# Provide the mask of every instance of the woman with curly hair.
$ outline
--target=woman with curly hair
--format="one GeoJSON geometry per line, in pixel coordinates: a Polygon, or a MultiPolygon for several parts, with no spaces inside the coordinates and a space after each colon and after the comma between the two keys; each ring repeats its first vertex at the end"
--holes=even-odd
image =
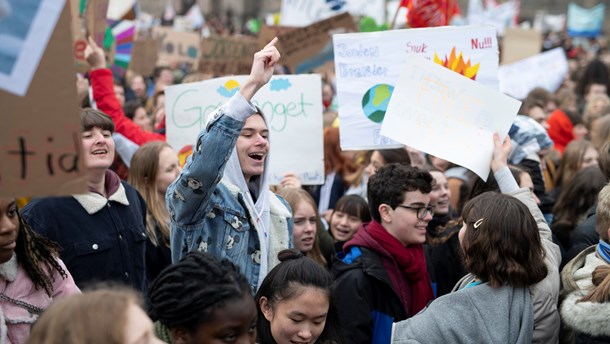
{"type": "Polygon", "coordinates": [[[55,299],[68,295],[80,292],[64,264],[57,255],[58,249],[57,245],[34,232],[28,224],[19,215],[15,199],[1,197],[0,202],[0,343],[24,343],[28,336],[32,325],[42,313],[55,299]]]}

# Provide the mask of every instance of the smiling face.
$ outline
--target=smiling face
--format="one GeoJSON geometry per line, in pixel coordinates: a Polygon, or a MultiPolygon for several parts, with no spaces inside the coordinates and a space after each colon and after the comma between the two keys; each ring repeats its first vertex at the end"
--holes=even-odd
{"type": "Polygon", "coordinates": [[[15,249],[19,228],[19,223],[15,199],[0,197],[0,265],[10,260],[15,249]]]}
{"type": "Polygon", "coordinates": [[[330,230],[335,242],[342,242],[350,240],[356,233],[360,227],[362,223],[361,219],[356,216],[350,215],[344,212],[339,211],[335,210],[332,215],[330,221],[330,230]]]}
{"type": "Polygon", "coordinates": [[[262,175],[264,171],[265,160],[269,149],[269,145],[268,136],[269,132],[262,116],[258,115],[252,115],[246,120],[236,144],[236,149],[242,171],[247,183],[252,176],[262,175]]]}
{"type": "Polygon", "coordinates": [[[312,250],[316,236],[317,224],[316,209],[308,202],[301,200],[294,210],[294,219],[293,236],[295,248],[305,254],[312,250]]]}
{"type": "MultiPolygon", "coordinates": [[[[416,210],[404,208],[399,206],[392,210],[388,204],[381,204],[379,208],[383,227],[394,237],[398,240],[405,246],[416,244],[422,244],[426,241],[427,226],[432,218],[431,214],[427,213],[423,220],[418,218],[416,210]]],[[[415,191],[405,192],[405,196],[402,205],[412,207],[426,207],[430,205],[430,198],[429,194],[423,194],[419,190],[415,191]]]]}
{"type": "Polygon", "coordinates": [[[183,330],[173,330],[174,343],[187,344],[218,344],[227,343],[254,344],[256,341],[256,334],[257,312],[253,298],[249,293],[244,295],[240,299],[228,301],[224,306],[220,306],[214,310],[210,316],[211,321],[200,324],[193,333],[189,333],[183,330]]]}
{"type": "Polygon", "coordinates": [[[272,305],[266,297],[260,298],[260,307],[264,316],[270,323],[271,333],[273,338],[277,344],[315,343],[318,338],[322,333],[324,329],[329,308],[329,294],[320,288],[298,285],[298,290],[295,297],[288,299],[281,300],[272,305]]]}
{"type": "Polygon", "coordinates": [[[435,213],[441,215],[446,215],[449,211],[450,199],[451,195],[446,176],[442,172],[436,171],[431,171],[430,173],[433,177],[435,179],[435,183],[430,194],[430,203],[436,206],[435,213]]]}
{"type": "Polygon", "coordinates": [[[82,141],[85,164],[88,170],[92,170],[105,171],[111,166],[114,159],[115,147],[111,132],[109,130],[105,130],[95,127],[82,133],[82,141]]]}

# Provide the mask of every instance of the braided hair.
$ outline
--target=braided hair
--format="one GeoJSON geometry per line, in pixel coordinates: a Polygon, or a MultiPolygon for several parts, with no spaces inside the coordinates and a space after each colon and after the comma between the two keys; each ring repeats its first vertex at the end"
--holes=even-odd
{"type": "Polygon", "coordinates": [[[26,272],[34,284],[36,289],[43,288],[50,297],[53,293],[53,283],[55,280],[52,273],[55,269],[65,280],[68,276],[67,273],[62,267],[57,258],[57,255],[60,249],[59,245],[34,231],[26,221],[18,214],[19,222],[19,233],[17,237],[15,251],[18,262],[26,272]]]}
{"type": "Polygon", "coordinates": [[[235,265],[226,259],[219,260],[209,254],[197,251],[193,251],[186,254],[181,261],[164,269],[153,282],[150,289],[150,296],[152,304],[151,311],[151,317],[169,328],[183,327],[190,332],[195,332],[199,325],[211,320],[210,316],[215,309],[224,305],[229,301],[241,298],[245,295],[252,293],[247,280],[235,265]]]}

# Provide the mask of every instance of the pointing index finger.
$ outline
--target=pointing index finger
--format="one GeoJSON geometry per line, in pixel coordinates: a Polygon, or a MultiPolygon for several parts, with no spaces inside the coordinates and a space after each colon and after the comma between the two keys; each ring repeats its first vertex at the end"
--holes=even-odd
{"type": "Polygon", "coordinates": [[[279,38],[275,37],[263,48],[263,50],[269,47],[275,46],[275,45],[278,41],[278,39],[279,38]]]}

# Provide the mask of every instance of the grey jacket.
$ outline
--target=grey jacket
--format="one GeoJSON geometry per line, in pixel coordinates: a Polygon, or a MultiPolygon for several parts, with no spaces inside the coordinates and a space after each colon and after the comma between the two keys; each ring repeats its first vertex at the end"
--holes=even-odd
{"type": "Polygon", "coordinates": [[[516,288],[505,286],[498,288],[492,288],[485,284],[481,284],[442,296],[434,301],[425,309],[415,316],[403,321],[393,324],[392,343],[400,344],[429,343],[470,343],[527,344],[531,343],[533,328],[533,321],[532,304],[529,291],[525,288],[516,288]]]}

